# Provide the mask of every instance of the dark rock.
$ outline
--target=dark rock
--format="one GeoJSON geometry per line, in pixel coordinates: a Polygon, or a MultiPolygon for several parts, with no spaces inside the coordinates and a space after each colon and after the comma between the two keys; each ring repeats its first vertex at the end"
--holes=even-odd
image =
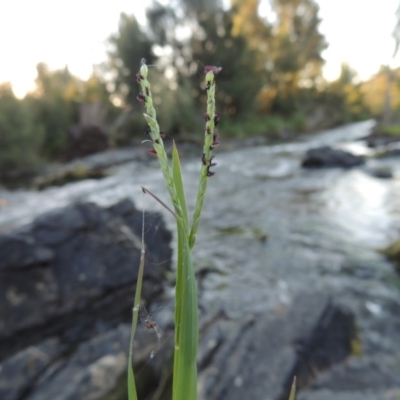
{"type": "Polygon", "coordinates": [[[361,388],[364,390],[380,390],[392,388],[400,388],[400,377],[395,369],[391,368],[389,363],[385,363],[378,364],[364,356],[354,358],[343,364],[334,366],[332,369],[318,376],[310,389],[327,389],[339,391],[356,391],[361,388]]]}
{"type": "Polygon", "coordinates": [[[398,392],[391,390],[377,392],[368,390],[362,390],[362,389],[357,392],[342,391],[330,390],[322,389],[324,390],[310,391],[304,392],[299,394],[298,400],[398,400],[398,392]]]}
{"type": "Polygon", "coordinates": [[[28,236],[21,234],[12,234],[8,235],[0,236],[0,269],[7,268],[23,268],[36,265],[46,264],[53,260],[54,256],[54,252],[50,248],[40,245],[32,236],[28,236]]]}
{"type": "Polygon", "coordinates": [[[390,143],[387,145],[379,147],[377,150],[376,156],[380,158],[384,158],[399,157],[400,155],[400,145],[397,141],[396,143],[390,143]]]}
{"type": "MultiPolygon", "coordinates": [[[[146,256],[147,263],[152,265],[152,268],[145,269],[145,273],[151,275],[154,271],[158,277],[160,273],[158,266],[161,263],[168,261],[167,266],[170,265],[172,253],[169,244],[172,239],[171,232],[167,230],[161,214],[157,213],[145,213],[144,226],[147,253],[146,256]],[[167,246],[159,244],[168,244],[167,246]]],[[[123,220],[126,225],[137,237],[141,237],[142,231],[142,223],[143,217],[142,212],[137,212],[130,200],[123,200],[108,209],[110,214],[123,220]]]]}
{"type": "Polygon", "coordinates": [[[385,146],[390,144],[399,142],[400,141],[400,137],[397,135],[384,134],[376,132],[373,132],[373,133],[366,137],[365,139],[368,146],[373,148],[376,147],[385,146]]]}
{"type": "Polygon", "coordinates": [[[315,371],[322,371],[343,360],[351,354],[353,341],[355,337],[354,317],[351,312],[334,304],[327,295],[318,293],[298,296],[292,306],[281,315],[260,315],[238,324],[226,322],[221,323],[221,329],[228,333],[228,339],[214,357],[211,364],[201,374],[202,398],[212,400],[253,398],[258,399],[267,398],[279,400],[288,398],[293,377],[297,376],[298,387],[303,388],[314,379],[315,371]]]}
{"type": "Polygon", "coordinates": [[[369,174],[377,178],[386,179],[394,178],[393,177],[393,173],[392,169],[388,166],[377,166],[379,167],[369,168],[368,170],[369,174]]]}
{"type": "MultiPolygon", "coordinates": [[[[41,216],[35,220],[31,226],[25,228],[23,234],[0,236],[0,254],[8,256],[1,259],[0,280],[0,360],[54,335],[71,344],[80,342],[130,319],[133,300],[134,286],[140,261],[142,222],[142,213],[137,211],[131,201],[124,201],[107,210],[90,203],[80,203],[41,216]],[[9,253],[10,243],[16,250],[21,250],[19,254],[9,253]]],[[[145,219],[149,225],[145,228],[146,262],[142,297],[149,302],[163,292],[166,271],[170,270],[171,251],[170,244],[171,236],[159,214],[147,212],[145,219]],[[163,268],[158,267],[162,262],[163,268]]]]}
{"type": "Polygon", "coordinates": [[[299,393],[298,400],[328,400],[332,399],[355,400],[359,399],[384,400],[388,399],[397,400],[400,392],[400,377],[397,369],[392,360],[388,362],[384,362],[385,356],[379,364],[365,356],[360,357],[354,358],[343,364],[334,366],[331,370],[318,376],[312,386],[308,389],[299,393]]]}
{"type": "Polygon", "coordinates": [[[118,381],[124,373],[126,374],[128,351],[129,347],[130,327],[127,325],[122,325],[115,329],[100,335],[80,345],[66,361],[61,365],[45,374],[37,384],[36,383],[26,399],[33,400],[47,400],[102,399],[113,390],[118,389],[118,381]]]}
{"type": "Polygon", "coordinates": [[[324,146],[317,148],[311,149],[307,151],[305,158],[302,162],[302,166],[308,168],[317,168],[336,167],[349,168],[360,165],[364,163],[364,158],[361,156],[356,156],[348,152],[338,149],[334,149],[328,146],[324,146]]]}
{"type": "Polygon", "coordinates": [[[49,366],[60,356],[61,350],[58,340],[51,338],[35,346],[31,346],[19,352],[3,362],[0,367],[0,398],[3,400],[17,400],[22,398],[31,388],[36,382],[39,376],[44,373],[49,366]]]}
{"type": "MultiPolygon", "coordinates": [[[[67,357],[56,362],[41,375],[40,380],[35,381],[25,399],[30,400],[69,400],[80,399],[103,400],[104,398],[121,399],[127,399],[127,391],[126,372],[129,352],[130,324],[122,324],[117,327],[101,334],[79,345],[67,357]]],[[[163,341],[163,347],[159,349],[159,343],[155,335],[151,336],[146,330],[139,327],[135,337],[133,348],[133,367],[136,374],[137,390],[140,398],[147,396],[156,390],[162,381],[161,377],[172,365],[167,355],[173,355],[173,350],[172,335],[163,341]],[[151,353],[157,353],[157,357],[152,358],[151,353]]]]}

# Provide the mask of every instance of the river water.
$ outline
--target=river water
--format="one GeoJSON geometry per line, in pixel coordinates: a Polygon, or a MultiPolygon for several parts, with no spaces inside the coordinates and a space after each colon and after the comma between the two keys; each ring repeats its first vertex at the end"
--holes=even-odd
{"type": "MultiPolygon", "coordinates": [[[[365,144],[357,139],[367,135],[374,122],[367,121],[304,137],[300,140],[284,144],[246,148],[220,154],[216,150],[217,174],[209,180],[206,202],[194,257],[197,267],[210,267],[214,272],[204,282],[201,301],[211,311],[223,307],[233,316],[270,309],[290,301],[297,292],[314,288],[333,290],[344,298],[355,291],[386,294],[384,286],[376,284],[393,275],[391,266],[375,251],[398,237],[400,225],[400,159],[369,160],[365,166],[348,170],[336,169],[307,170],[300,167],[306,149],[327,144],[347,148],[359,154],[370,154],[365,144]],[[394,173],[393,179],[379,179],[368,173],[370,168],[388,164],[394,173]]],[[[24,191],[0,191],[0,231],[5,232],[29,222],[39,214],[78,201],[92,201],[102,205],[110,205],[125,197],[133,199],[137,207],[161,211],[172,229],[173,219],[149,196],[144,196],[139,185],[144,185],[163,199],[168,200],[157,162],[147,164],[132,162],[111,169],[110,176],[101,180],[88,180],[38,192],[24,191]]],[[[189,208],[193,209],[200,158],[184,160],[182,164],[189,208]]]]}

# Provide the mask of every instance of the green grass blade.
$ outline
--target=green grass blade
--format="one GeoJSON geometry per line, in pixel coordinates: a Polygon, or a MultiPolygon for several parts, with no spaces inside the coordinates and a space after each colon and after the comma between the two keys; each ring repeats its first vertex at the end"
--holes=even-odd
{"type": "Polygon", "coordinates": [[[291,389],[289,400],[295,400],[296,390],[296,377],[294,377],[291,389]]]}
{"type": "Polygon", "coordinates": [[[133,314],[131,328],[130,344],[128,362],[128,375],[127,379],[128,383],[128,400],[137,400],[137,394],[134,376],[133,367],[133,347],[134,337],[136,330],[140,305],[143,277],[144,273],[145,257],[144,232],[144,209],[143,211],[142,230],[141,253],[140,263],[139,268],[134,301],[133,314]]]}
{"type": "MultiPolygon", "coordinates": [[[[187,283],[184,277],[187,275],[186,271],[188,267],[186,266],[187,262],[185,254],[185,240],[186,234],[177,223],[178,235],[178,258],[176,294],[175,325],[176,326],[175,337],[176,348],[175,353],[173,388],[173,399],[182,399],[190,393],[195,392],[192,396],[185,398],[190,399],[197,395],[192,380],[197,378],[197,374],[192,365],[188,370],[186,366],[192,363],[187,363],[183,358],[182,353],[187,352],[187,339],[182,346],[182,340],[191,333],[186,332],[182,324],[185,320],[185,312],[183,304],[185,304],[185,295],[187,283]]],[[[188,217],[180,161],[178,151],[174,142],[172,154],[172,162],[173,180],[178,198],[182,211],[182,216],[184,220],[184,224],[188,227],[188,217]]]]}
{"type": "Polygon", "coordinates": [[[196,362],[198,343],[198,322],[197,293],[196,284],[191,252],[188,241],[188,236],[178,223],[178,265],[176,291],[175,330],[174,374],[173,377],[173,400],[197,400],[197,366],[196,362]]]}
{"type": "Polygon", "coordinates": [[[180,333],[180,329],[178,329],[181,324],[181,310],[182,298],[183,276],[183,264],[184,260],[183,247],[184,234],[178,227],[177,234],[178,234],[177,255],[177,273],[175,293],[175,345],[174,356],[173,379],[173,399],[175,399],[175,394],[177,391],[177,386],[180,384],[177,380],[178,375],[179,357],[179,353],[180,333]]]}
{"type": "Polygon", "coordinates": [[[128,399],[131,400],[138,400],[137,395],[134,376],[132,365],[132,358],[130,355],[129,359],[128,372],[128,399]]]}
{"type": "Polygon", "coordinates": [[[137,395],[134,376],[133,367],[133,343],[137,325],[139,308],[140,308],[140,302],[142,286],[144,266],[145,254],[144,248],[142,248],[141,257],[138,276],[136,288],[133,311],[131,330],[130,345],[128,361],[128,400],[137,400],[137,395]]]}
{"type": "MultiPolygon", "coordinates": [[[[177,328],[181,326],[183,286],[184,278],[183,279],[184,269],[184,241],[185,233],[179,226],[178,220],[177,223],[178,242],[177,251],[177,257],[178,261],[177,270],[176,293],[175,322],[175,345],[173,384],[173,398],[175,399],[179,390],[180,382],[179,374],[180,354],[179,344],[181,340],[181,330],[177,328]]],[[[188,219],[186,203],[181,172],[181,168],[178,151],[174,142],[173,146],[172,157],[172,166],[173,180],[179,200],[182,211],[182,215],[186,223],[185,225],[188,226],[188,219]]]]}
{"type": "Polygon", "coordinates": [[[180,161],[178,151],[174,141],[173,145],[172,156],[172,168],[173,180],[178,198],[181,208],[185,226],[189,226],[187,209],[183,182],[180,161]]]}

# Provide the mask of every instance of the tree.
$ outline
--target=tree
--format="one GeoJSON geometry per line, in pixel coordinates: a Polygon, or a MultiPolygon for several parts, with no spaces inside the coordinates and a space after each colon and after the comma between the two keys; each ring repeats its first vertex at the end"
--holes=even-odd
{"type": "Polygon", "coordinates": [[[21,175],[32,174],[34,170],[40,163],[39,150],[44,138],[42,127],[33,123],[32,118],[25,104],[14,96],[12,89],[10,84],[2,84],[0,87],[0,177],[11,179],[20,177],[21,175]]]}
{"type": "Polygon", "coordinates": [[[293,113],[298,106],[296,99],[300,89],[315,87],[322,74],[323,59],[321,53],[327,46],[324,36],[319,31],[320,19],[318,15],[319,7],[314,0],[273,0],[271,4],[274,15],[274,22],[272,22],[272,36],[269,41],[267,66],[268,80],[266,88],[276,96],[272,98],[271,110],[288,114],[293,113]]]}
{"type": "Polygon", "coordinates": [[[137,88],[136,75],[142,58],[145,58],[149,64],[154,64],[157,58],[153,55],[152,48],[153,43],[141,27],[134,15],[130,16],[122,12],[120,19],[118,33],[111,36],[109,40],[110,48],[108,52],[109,61],[108,67],[112,74],[116,93],[132,106],[136,105],[137,88]]]}
{"type": "MultiPolygon", "coordinates": [[[[378,117],[382,116],[387,105],[387,102],[385,105],[385,99],[387,99],[388,84],[387,68],[386,66],[382,66],[379,72],[367,81],[362,83],[361,88],[365,97],[366,103],[370,109],[373,116],[378,117]]],[[[392,100],[391,103],[391,108],[395,110],[400,110],[400,68],[392,70],[393,79],[393,83],[398,83],[390,85],[390,93],[389,95],[392,100]]]]}
{"type": "MultiPolygon", "coordinates": [[[[204,12],[198,21],[199,25],[197,34],[192,35],[190,46],[192,53],[192,63],[196,64],[196,60],[200,60],[204,64],[212,64],[217,63],[223,67],[223,72],[218,77],[218,98],[219,110],[225,117],[234,119],[241,118],[253,113],[256,108],[257,95],[263,81],[257,58],[258,54],[250,48],[249,43],[243,35],[234,31],[236,13],[232,10],[225,11],[221,10],[209,14],[204,12]]],[[[196,75],[192,75],[193,84],[198,94],[202,93],[196,75]]],[[[204,94],[202,101],[204,106],[206,98],[204,94]]],[[[201,69],[202,67],[198,62],[197,64],[201,69]]]]}
{"type": "Polygon", "coordinates": [[[110,67],[116,75],[116,88],[133,110],[139,110],[136,99],[138,89],[136,79],[136,74],[143,51],[139,55],[135,50],[142,48],[138,42],[141,38],[145,38],[147,55],[157,53],[158,57],[152,57],[150,63],[156,63],[161,73],[157,76],[153,75],[153,90],[156,95],[162,91],[163,102],[158,105],[158,114],[165,130],[171,130],[175,133],[193,133],[193,126],[200,125],[200,112],[196,111],[203,107],[205,99],[197,71],[202,68],[201,64],[220,64],[225,72],[219,76],[219,99],[222,106],[219,111],[233,117],[253,110],[259,88],[263,84],[255,70],[257,66],[254,52],[249,48],[245,37],[233,33],[233,14],[231,10],[223,11],[218,2],[212,1],[199,2],[188,0],[177,1],[174,8],[156,3],[147,12],[148,24],[146,28],[141,28],[134,17],[122,15],[118,34],[112,37],[111,44],[113,48],[110,52],[110,67]],[[123,44],[130,42],[130,46],[123,44]]]}
{"type": "Polygon", "coordinates": [[[33,112],[35,123],[43,126],[44,130],[44,141],[41,151],[43,156],[51,159],[58,158],[66,147],[68,129],[74,124],[78,122],[79,116],[79,102],[83,85],[82,81],[72,75],[67,68],[55,71],[50,71],[45,63],[39,63],[37,67],[36,90],[31,94],[27,96],[26,101],[33,112]]]}
{"type": "Polygon", "coordinates": [[[27,96],[25,100],[33,114],[35,123],[43,126],[45,138],[40,152],[46,159],[64,159],[72,136],[79,136],[85,126],[97,127],[105,132],[107,114],[113,109],[106,83],[97,70],[93,71],[91,76],[86,82],[71,74],[67,67],[59,70],[50,71],[46,64],[41,63],[37,65],[36,90],[27,96]]]}
{"type": "Polygon", "coordinates": [[[343,63],[341,67],[341,72],[339,78],[327,86],[326,91],[326,98],[330,98],[331,102],[330,113],[331,118],[335,118],[334,124],[341,124],[356,120],[366,119],[371,114],[368,105],[367,107],[365,96],[362,90],[362,85],[359,81],[357,72],[351,68],[348,64],[343,63]]]}
{"type": "MultiPolygon", "coordinates": [[[[321,77],[322,58],[321,53],[327,45],[319,30],[318,7],[314,0],[272,0],[275,22],[260,17],[258,10],[259,0],[232,0],[230,10],[224,10],[218,1],[176,0],[167,6],[156,2],[147,12],[148,24],[142,28],[135,18],[122,15],[118,33],[111,38],[111,46],[109,67],[114,75],[118,94],[133,111],[132,117],[142,109],[135,100],[138,92],[136,76],[140,61],[143,56],[161,72],[153,77],[153,89],[156,101],[160,92],[165,100],[157,106],[163,128],[176,132],[185,132],[200,124],[200,102],[203,109],[205,98],[197,73],[202,64],[215,64],[223,66],[223,73],[218,76],[220,113],[235,121],[242,118],[252,117],[258,112],[272,111],[279,114],[290,115],[297,112],[301,101],[300,91],[314,86],[321,77]]],[[[130,127],[139,133],[143,128],[136,123],[130,127]]]]}

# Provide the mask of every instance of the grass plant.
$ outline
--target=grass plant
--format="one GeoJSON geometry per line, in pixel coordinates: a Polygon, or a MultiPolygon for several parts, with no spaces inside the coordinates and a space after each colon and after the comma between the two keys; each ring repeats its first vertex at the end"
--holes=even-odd
{"type": "MultiPolygon", "coordinates": [[[[215,77],[222,69],[218,67],[206,66],[204,71],[205,75],[207,95],[207,109],[204,115],[205,121],[205,137],[200,169],[199,184],[195,209],[192,220],[190,222],[187,209],[178,150],[174,143],[172,150],[172,160],[169,160],[163,142],[164,136],[158,124],[156,111],[153,104],[151,85],[148,79],[148,67],[143,59],[140,70],[136,77],[142,92],[137,96],[138,100],[144,103],[145,109],[144,117],[148,125],[147,133],[149,134],[153,147],[150,152],[158,158],[165,183],[172,205],[172,210],[147,188],[142,188],[145,193],[149,194],[158,201],[174,216],[177,226],[177,257],[175,303],[175,337],[172,400],[197,400],[197,366],[196,362],[198,346],[198,311],[196,282],[192,258],[192,251],[195,244],[205,197],[208,178],[215,174],[211,169],[215,164],[213,160],[213,149],[218,143],[218,132],[215,128],[219,120],[219,115],[215,110],[215,77]]],[[[140,304],[145,252],[142,233],[142,252],[134,304],[128,370],[128,390],[129,400],[137,400],[135,381],[132,365],[133,340],[136,329],[140,304]]]]}
{"type": "MultiPolygon", "coordinates": [[[[216,173],[210,169],[215,166],[213,151],[218,144],[218,132],[216,128],[220,118],[215,107],[216,75],[221,71],[220,67],[208,66],[204,68],[207,97],[207,109],[204,115],[205,121],[205,129],[203,150],[200,158],[201,164],[195,209],[191,221],[188,216],[180,162],[178,151],[174,143],[172,149],[172,160],[169,160],[163,143],[164,135],[160,130],[153,102],[146,61],[142,59],[140,71],[136,76],[142,92],[136,97],[145,105],[144,117],[148,125],[147,133],[149,134],[153,147],[150,152],[157,157],[162,171],[166,187],[172,204],[172,209],[159,199],[156,194],[143,187],[143,192],[149,194],[174,216],[176,221],[177,243],[177,257],[175,303],[175,339],[172,392],[172,400],[197,400],[197,366],[196,362],[198,346],[198,310],[196,281],[192,258],[192,251],[195,245],[205,198],[208,180],[216,173]]],[[[142,251],[134,303],[128,370],[128,390],[129,400],[138,400],[132,363],[133,351],[133,339],[135,334],[139,313],[145,256],[144,239],[144,233],[142,230],[142,251]]],[[[289,399],[294,400],[295,392],[294,382],[289,399]]]]}

